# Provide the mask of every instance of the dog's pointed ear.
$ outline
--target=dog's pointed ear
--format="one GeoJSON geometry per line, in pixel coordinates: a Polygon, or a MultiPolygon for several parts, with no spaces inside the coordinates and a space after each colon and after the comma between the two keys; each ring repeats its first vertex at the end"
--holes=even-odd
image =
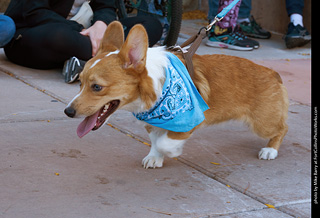
{"type": "Polygon", "coordinates": [[[109,51],[111,51],[120,50],[120,49],[124,42],[124,33],[122,24],[118,21],[113,21],[113,22],[109,24],[104,34],[103,39],[102,39],[98,50],[97,55],[104,52],[109,51]]]}
{"type": "Polygon", "coordinates": [[[148,37],[147,33],[145,29],[142,25],[138,24],[137,23],[130,31],[125,42],[122,47],[119,53],[119,57],[121,58],[124,63],[124,67],[126,68],[130,68],[131,67],[135,69],[139,72],[145,67],[146,61],[146,57],[148,46],[148,37]]]}

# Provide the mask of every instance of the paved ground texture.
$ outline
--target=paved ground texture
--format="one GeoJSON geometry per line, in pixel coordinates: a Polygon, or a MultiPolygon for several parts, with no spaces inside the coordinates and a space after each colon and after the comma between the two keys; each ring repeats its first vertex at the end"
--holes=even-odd
{"type": "MultiPolygon", "coordinates": [[[[25,68],[10,63],[0,49],[0,179],[0,217],[9,218],[60,218],[138,217],[241,217],[264,218],[311,217],[311,120],[310,116],[311,104],[311,50],[310,45],[290,50],[286,49],[280,35],[274,34],[270,40],[259,40],[261,47],[255,51],[241,52],[205,47],[205,40],[197,52],[200,54],[212,54],[221,53],[244,57],[271,68],[279,72],[289,92],[290,102],[288,123],[289,131],[280,149],[278,159],[271,161],[258,160],[257,155],[259,150],[266,145],[267,141],[253,134],[241,123],[231,122],[199,130],[186,144],[183,155],[176,159],[166,159],[164,167],[160,169],[142,169],[141,160],[149,151],[149,140],[145,131],[130,113],[119,111],[111,118],[109,124],[81,139],[76,136],[76,128],[81,120],[67,118],[63,112],[65,105],[79,90],[79,84],[65,85],[59,69],[45,71],[25,68]]],[[[180,42],[200,28],[201,21],[184,21],[180,42]]]]}

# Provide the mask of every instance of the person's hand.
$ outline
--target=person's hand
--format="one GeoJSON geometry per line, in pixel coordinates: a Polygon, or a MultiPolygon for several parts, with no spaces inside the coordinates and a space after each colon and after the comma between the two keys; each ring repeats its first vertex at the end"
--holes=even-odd
{"type": "Polygon", "coordinates": [[[92,56],[95,56],[97,52],[101,41],[103,37],[104,33],[107,28],[107,24],[101,21],[96,21],[92,26],[87,29],[84,29],[79,33],[90,38],[92,46],[92,56]]]}

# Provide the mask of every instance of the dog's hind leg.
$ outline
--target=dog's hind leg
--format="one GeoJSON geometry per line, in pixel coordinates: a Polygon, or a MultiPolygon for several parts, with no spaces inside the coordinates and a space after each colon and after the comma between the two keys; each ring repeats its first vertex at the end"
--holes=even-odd
{"type": "Polygon", "coordinates": [[[250,118],[246,119],[246,123],[248,123],[251,129],[258,135],[263,138],[269,139],[269,141],[267,147],[262,148],[259,153],[258,156],[259,159],[271,160],[276,158],[278,154],[278,151],[280,147],[284,137],[288,131],[288,127],[286,123],[286,114],[282,115],[279,112],[278,116],[273,117],[271,116],[264,116],[260,114],[253,117],[255,118],[250,118]]]}
{"type": "Polygon", "coordinates": [[[261,159],[269,160],[277,158],[278,152],[284,137],[286,134],[288,130],[288,126],[285,124],[282,130],[279,131],[279,134],[270,139],[268,144],[267,147],[261,149],[258,156],[260,160],[261,159]]]}
{"type": "Polygon", "coordinates": [[[255,114],[254,119],[252,118],[247,119],[247,122],[253,131],[261,137],[269,139],[267,147],[261,149],[258,155],[259,159],[271,160],[276,158],[278,154],[278,151],[280,147],[284,137],[288,130],[288,126],[286,122],[287,115],[285,110],[277,113],[273,111],[270,111],[270,114],[265,112],[264,114],[260,112],[255,114]]]}
{"type": "Polygon", "coordinates": [[[253,131],[261,137],[269,139],[267,147],[261,149],[258,155],[259,159],[271,160],[276,158],[283,139],[286,134],[288,130],[288,126],[286,122],[288,114],[288,110],[289,102],[286,89],[285,87],[281,85],[280,89],[273,90],[271,89],[270,93],[265,93],[264,96],[268,96],[260,100],[261,103],[255,105],[254,110],[252,110],[245,120],[249,125],[253,131]]]}

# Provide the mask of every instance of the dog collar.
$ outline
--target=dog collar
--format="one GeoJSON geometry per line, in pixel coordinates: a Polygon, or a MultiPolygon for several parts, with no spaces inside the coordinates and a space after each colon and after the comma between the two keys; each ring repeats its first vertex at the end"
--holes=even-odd
{"type": "Polygon", "coordinates": [[[139,120],[146,122],[151,125],[161,128],[176,132],[188,132],[201,123],[205,118],[203,112],[210,108],[208,106],[199,93],[192,80],[184,64],[174,55],[168,52],[167,54],[168,60],[168,64],[166,68],[166,79],[163,88],[161,97],[151,109],[145,112],[133,113],[135,117],[139,120]]]}

